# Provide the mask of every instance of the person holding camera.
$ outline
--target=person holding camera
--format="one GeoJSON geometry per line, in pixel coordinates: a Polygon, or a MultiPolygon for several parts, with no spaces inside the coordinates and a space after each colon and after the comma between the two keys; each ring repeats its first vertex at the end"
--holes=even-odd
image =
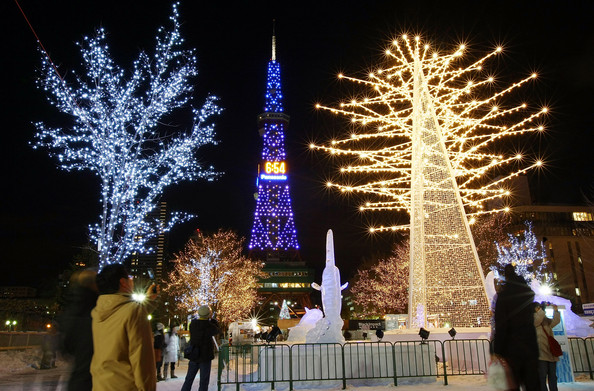
{"type": "Polygon", "coordinates": [[[212,312],[209,306],[203,305],[198,308],[198,318],[194,318],[190,324],[190,344],[192,348],[189,358],[188,371],[183,385],[180,391],[190,391],[196,375],[200,370],[200,376],[199,391],[208,391],[208,387],[210,378],[211,364],[214,357],[214,336],[220,333],[218,322],[212,318],[212,312]]]}
{"type": "Polygon", "coordinates": [[[550,305],[550,303],[535,303],[534,324],[536,329],[537,339],[539,350],[539,372],[541,391],[547,391],[547,379],[548,381],[548,391],[557,391],[556,361],[559,361],[559,357],[554,356],[551,351],[548,339],[548,336],[554,336],[552,328],[560,323],[560,314],[557,305],[552,305],[554,311],[552,320],[547,317],[545,311],[546,305],[550,305]]]}

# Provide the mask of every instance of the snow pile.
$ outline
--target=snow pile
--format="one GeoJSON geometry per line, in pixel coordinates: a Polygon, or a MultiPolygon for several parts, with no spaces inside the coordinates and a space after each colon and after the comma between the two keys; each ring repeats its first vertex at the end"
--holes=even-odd
{"type": "MultiPolygon", "coordinates": [[[[42,355],[41,348],[35,348],[33,349],[0,351],[0,375],[20,373],[31,372],[35,372],[39,368],[42,355]]],[[[68,365],[59,357],[56,358],[56,366],[63,366],[68,365]]]]}

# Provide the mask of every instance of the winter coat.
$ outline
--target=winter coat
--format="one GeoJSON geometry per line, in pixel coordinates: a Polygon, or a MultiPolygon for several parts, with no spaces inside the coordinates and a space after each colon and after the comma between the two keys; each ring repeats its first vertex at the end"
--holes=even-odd
{"type": "Polygon", "coordinates": [[[214,341],[212,337],[220,333],[217,321],[213,319],[209,320],[203,319],[193,319],[190,325],[190,344],[193,345],[198,346],[199,350],[199,357],[198,362],[206,362],[214,359],[214,341]]]}
{"type": "Polygon", "coordinates": [[[86,390],[91,391],[92,387],[92,380],[90,370],[90,366],[93,353],[92,327],[91,310],[95,307],[98,295],[91,289],[84,287],[76,287],[68,300],[64,314],[59,319],[59,325],[63,340],[63,352],[73,358],[72,369],[68,383],[68,391],[82,391],[86,390]]]}
{"type": "Polygon", "coordinates": [[[534,312],[532,304],[534,300],[534,293],[521,277],[516,276],[516,278],[506,282],[497,294],[497,300],[495,306],[495,328],[493,340],[493,352],[507,358],[515,358],[514,362],[524,361],[537,360],[538,354],[538,347],[536,339],[536,333],[533,316],[534,312]]]}
{"type": "Polygon", "coordinates": [[[107,294],[99,296],[96,307],[92,311],[92,322],[94,353],[91,364],[91,370],[93,385],[93,391],[112,391],[127,390],[156,391],[156,367],[153,346],[153,338],[147,310],[144,304],[132,300],[129,294],[107,294]]]}
{"type": "Polygon", "coordinates": [[[165,346],[165,338],[162,331],[157,329],[154,333],[153,345],[156,363],[160,363],[163,361],[163,357],[164,353],[163,351],[165,346]]]}
{"type": "Polygon", "coordinates": [[[165,339],[166,347],[163,353],[163,362],[168,363],[174,363],[178,361],[179,347],[179,337],[174,333],[165,333],[165,339]]]}
{"type": "Polygon", "coordinates": [[[552,328],[560,323],[560,312],[557,310],[554,311],[553,318],[550,322],[545,320],[546,315],[544,309],[534,313],[534,325],[536,329],[537,339],[539,350],[539,360],[553,362],[559,361],[559,357],[555,357],[551,353],[547,335],[546,336],[545,331],[550,336],[554,336],[552,328]]]}

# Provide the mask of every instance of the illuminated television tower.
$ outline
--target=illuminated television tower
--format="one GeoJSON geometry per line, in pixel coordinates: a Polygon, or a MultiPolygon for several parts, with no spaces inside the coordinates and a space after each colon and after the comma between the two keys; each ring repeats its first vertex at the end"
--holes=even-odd
{"type": "Polygon", "coordinates": [[[258,116],[259,132],[263,141],[262,151],[257,180],[258,193],[253,225],[249,247],[251,253],[261,253],[263,259],[267,262],[275,262],[294,261],[298,254],[298,245],[289,188],[289,171],[286,159],[285,142],[285,131],[288,126],[290,116],[284,113],[281,88],[280,65],[276,59],[276,40],[273,32],[272,41],[272,57],[268,64],[268,70],[264,112],[258,116]]]}

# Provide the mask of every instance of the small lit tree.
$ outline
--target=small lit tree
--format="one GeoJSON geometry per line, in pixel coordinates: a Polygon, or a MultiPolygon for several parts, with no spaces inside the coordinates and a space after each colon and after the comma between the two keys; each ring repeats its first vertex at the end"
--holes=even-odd
{"type": "Polygon", "coordinates": [[[370,316],[382,316],[386,314],[403,313],[407,312],[409,277],[409,244],[408,239],[395,245],[391,254],[388,258],[381,260],[370,268],[366,269],[358,270],[353,284],[350,290],[353,296],[353,301],[360,309],[361,315],[365,317],[370,316]]]}
{"type": "Polygon", "coordinates": [[[90,234],[99,254],[99,266],[123,262],[133,253],[146,253],[154,250],[145,246],[148,241],[191,216],[175,213],[167,224],[147,217],[155,208],[165,188],[181,181],[201,178],[214,179],[215,173],[211,167],[201,167],[195,151],[204,144],[215,144],[213,125],[208,122],[209,117],[220,112],[213,97],[208,97],[202,108],[193,110],[193,124],[190,130],[185,132],[163,126],[173,110],[189,107],[193,86],[190,79],[197,75],[197,62],[194,51],[182,49],[183,40],[181,34],[176,3],[171,18],[171,30],[159,29],[156,39],[156,47],[152,56],[142,51],[134,63],[129,74],[112,61],[104,29],[99,29],[94,37],[87,37],[79,44],[86,73],[60,76],[48,55],[42,54],[40,86],[47,92],[49,101],[60,111],[68,115],[71,123],[63,127],[54,127],[41,122],[35,124],[38,130],[34,147],[48,149],[51,156],[58,158],[60,168],[67,171],[79,170],[90,171],[99,176],[101,211],[97,223],[90,227],[90,234]]]}
{"type": "Polygon", "coordinates": [[[194,312],[202,305],[210,305],[219,321],[226,323],[241,319],[249,314],[257,299],[258,279],[263,276],[261,271],[263,266],[261,262],[253,261],[242,255],[242,251],[244,239],[237,236],[234,232],[220,230],[212,235],[204,235],[200,233],[198,237],[189,241],[183,251],[177,254],[174,260],[174,269],[169,275],[169,283],[165,289],[175,298],[177,306],[188,313],[194,312]]]}
{"type": "Polygon", "coordinates": [[[286,300],[283,300],[279,316],[279,319],[289,319],[291,318],[286,300]]]}
{"type": "Polygon", "coordinates": [[[523,277],[530,284],[534,279],[541,283],[550,281],[550,276],[547,272],[547,268],[546,251],[543,242],[538,239],[533,231],[533,224],[529,221],[524,222],[526,229],[521,233],[517,235],[508,234],[507,242],[501,243],[496,243],[498,253],[497,264],[491,267],[497,277],[505,265],[512,264],[515,268],[517,274],[523,277]]]}

